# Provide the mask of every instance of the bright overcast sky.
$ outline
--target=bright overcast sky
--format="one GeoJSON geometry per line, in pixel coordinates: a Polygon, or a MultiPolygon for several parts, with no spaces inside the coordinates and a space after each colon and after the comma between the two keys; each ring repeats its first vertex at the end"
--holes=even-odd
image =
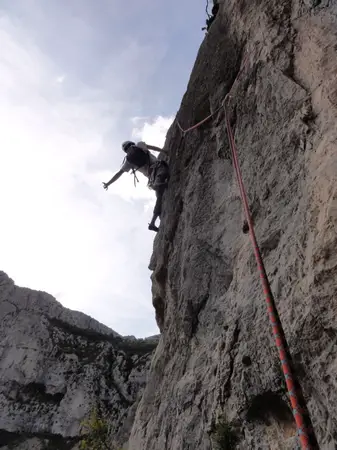
{"type": "Polygon", "coordinates": [[[123,157],[120,146],[122,141],[132,138],[160,146],[164,143],[166,132],[180,104],[203,34],[201,29],[205,21],[204,0],[130,0],[126,2],[106,0],[0,0],[0,179],[1,205],[0,233],[1,237],[0,267],[19,285],[49,292],[65,306],[85,312],[124,335],[146,336],[157,333],[152,304],[148,265],[152,249],[154,233],[147,230],[155,195],[147,189],[144,182],[135,189],[132,175],[126,174],[107,192],[101,187],[120,167],[123,157]]]}

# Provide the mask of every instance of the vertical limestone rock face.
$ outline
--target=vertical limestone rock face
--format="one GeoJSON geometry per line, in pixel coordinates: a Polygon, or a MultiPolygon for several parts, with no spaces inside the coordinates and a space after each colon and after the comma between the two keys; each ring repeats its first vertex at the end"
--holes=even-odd
{"type": "MultiPolygon", "coordinates": [[[[260,246],[285,332],[321,449],[337,449],[337,100],[337,2],[333,0],[227,0],[220,2],[220,11],[201,47],[177,119],[185,129],[216,110],[231,87],[246,55],[247,65],[232,92],[230,103],[230,117],[239,151],[239,158],[260,246]]],[[[171,179],[166,193],[161,228],[156,238],[151,263],[153,287],[153,302],[162,335],[150,369],[149,380],[138,408],[129,443],[129,450],[208,450],[212,448],[212,433],[219,418],[231,425],[239,440],[237,449],[298,449],[296,432],[272,335],[249,236],[241,231],[244,217],[228,145],[223,109],[212,120],[185,135],[183,141],[175,120],[168,134],[166,144],[170,157],[171,179]]]]}
{"type": "Polygon", "coordinates": [[[86,315],[63,308],[53,297],[45,293],[17,287],[4,273],[0,271],[0,450],[44,450],[48,449],[69,450],[76,448],[81,436],[81,423],[90,416],[93,408],[98,408],[102,415],[108,417],[108,423],[111,428],[111,449],[117,443],[119,448],[128,438],[136,407],[145,384],[152,353],[157,344],[156,337],[148,340],[126,339],[86,315]]]}

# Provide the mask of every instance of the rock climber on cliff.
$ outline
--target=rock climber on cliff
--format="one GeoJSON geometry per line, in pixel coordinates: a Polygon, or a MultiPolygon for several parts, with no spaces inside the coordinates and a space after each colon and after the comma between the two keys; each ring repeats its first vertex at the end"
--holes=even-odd
{"type": "Polygon", "coordinates": [[[148,178],[148,187],[154,190],[157,198],[153,213],[152,219],[147,229],[158,232],[159,228],[154,224],[159,216],[160,218],[162,207],[162,199],[165,189],[167,186],[169,175],[168,165],[165,161],[157,159],[149,150],[166,153],[162,149],[155,146],[149,145],[144,142],[139,142],[136,144],[131,141],[126,141],[122,144],[122,148],[126,155],[121,168],[107,183],[103,182],[103,187],[107,190],[109,186],[120,178],[123,173],[132,171],[136,182],[137,179],[136,172],[137,170],[148,178]]]}
{"type": "MultiPolygon", "coordinates": [[[[212,11],[212,15],[211,17],[210,15],[206,21],[206,27],[203,27],[202,30],[206,30],[208,31],[211,25],[214,21],[219,10],[219,4],[217,0],[214,0],[213,3],[212,11]]],[[[207,14],[208,14],[207,10],[207,6],[206,9],[207,14]]]]}

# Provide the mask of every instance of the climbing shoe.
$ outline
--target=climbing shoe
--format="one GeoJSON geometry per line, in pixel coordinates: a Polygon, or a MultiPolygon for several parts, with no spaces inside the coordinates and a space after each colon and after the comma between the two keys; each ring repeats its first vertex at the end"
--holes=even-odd
{"type": "Polygon", "coordinates": [[[159,228],[153,224],[150,223],[148,227],[149,230],[157,232],[159,231],[159,228]]]}

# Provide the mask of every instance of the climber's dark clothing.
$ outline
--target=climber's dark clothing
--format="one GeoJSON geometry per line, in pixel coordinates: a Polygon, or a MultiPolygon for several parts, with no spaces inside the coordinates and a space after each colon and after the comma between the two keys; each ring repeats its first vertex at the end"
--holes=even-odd
{"type": "Polygon", "coordinates": [[[149,181],[148,183],[150,188],[157,190],[158,187],[165,186],[167,185],[169,174],[168,166],[166,162],[162,160],[157,160],[155,164],[151,165],[150,170],[149,177],[149,181]]]}
{"type": "Polygon", "coordinates": [[[162,185],[155,189],[156,194],[156,198],[157,198],[153,214],[158,217],[162,216],[161,215],[162,209],[162,199],[166,186],[167,185],[162,185]]]}
{"type": "Polygon", "coordinates": [[[155,205],[152,219],[149,225],[149,229],[155,231],[159,231],[155,224],[156,219],[161,216],[163,195],[168,183],[169,173],[168,165],[163,161],[158,161],[150,168],[149,185],[156,193],[156,203],[155,205]]]}
{"type": "Polygon", "coordinates": [[[123,150],[126,154],[122,167],[108,182],[103,182],[103,188],[107,190],[110,185],[119,179],[122,175],[124,173],[132,171],[134,177],[135,185],[138,180],[136,173],[138,171],[148,178],[148,186],[154,190],[155,190],[157,198],[152,219],[149,225],[149,229],[155,231],[159,231],[155,224],[157,218],[160,217],[162,208],[162,197],[168,182],[169,174],[168,164],[162,160],[158,160],[150,151],[151,150],[158,152],[166,153],[164,150],[158,147],[141,142],[135,143],[131,141],[125,141],[122,145],[123,150]]]}
{"type": "Polygon", "coordinates": [[[215,1],[212,9],[212,14],[214,17],[214,19],[217,14],[219,10],[219,4],[216,2],[215,1]]]}
{"type": "Polygon", "coordinates": [[[202,29],[204,30],[205,29],[208,31],[211,25],[215,19],[217,14],[219,10],[219,6],[218,2],[214,1],[214,3],[212,9],[212,16],[209,17],[206,21],[206,27],[202,29]]]}

